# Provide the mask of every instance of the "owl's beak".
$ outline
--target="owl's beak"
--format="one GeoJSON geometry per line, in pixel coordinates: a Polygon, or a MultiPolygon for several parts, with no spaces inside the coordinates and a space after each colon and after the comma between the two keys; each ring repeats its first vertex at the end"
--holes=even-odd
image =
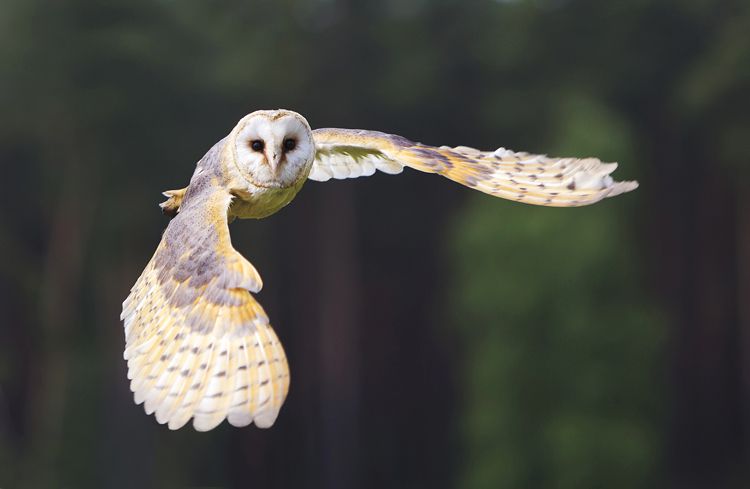
{"type": "Polygon", "coordinates": [[[273,151],[266,154],[267,160],[272,171],[275,176],[278,172],[278,169],[280,165],[281,161],[283,157],[283,153],[275,151],[273,151]]]}

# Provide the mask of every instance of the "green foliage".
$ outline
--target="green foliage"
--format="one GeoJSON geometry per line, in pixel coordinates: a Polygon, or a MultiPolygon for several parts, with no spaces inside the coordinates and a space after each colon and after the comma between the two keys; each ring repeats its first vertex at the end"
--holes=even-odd
{"type": "Polygon", "coordinates": [[[637,254],[621,209],[607,204],[588,209],[545,210],[516,205],[497,208],[491,198],[476,196],[457,216],[451,256],[457,263],[455,322],[464,348],[464,438],[467,448],[462,486],[476,488],[518,487],[561,488],[598,487],[654,487],[661,450],[659,428],[663,410],[662,381],[654,375],[663,356],[664,325],[640,285],[637,254]]]}

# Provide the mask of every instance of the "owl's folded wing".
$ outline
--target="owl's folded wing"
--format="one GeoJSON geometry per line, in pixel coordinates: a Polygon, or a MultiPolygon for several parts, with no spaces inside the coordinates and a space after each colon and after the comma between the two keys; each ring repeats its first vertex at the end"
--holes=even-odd
{"type": "Polygon", "coordinates": [[[352,178],[372,175],[376,170],[393,174],[402,172],[405,166],[429,173],[437,173],[459,183],[494,196],[535,205],[566,207],[586,205],[636,189],[638,185],[635,181],[615,182],[610,175],[617,167],[617,163],[604,163],[595,158],[556,158],[513,151],[501,148],[490,153],[463,146],[453,148],[445,146],[435,147],[413,142],[400,136],[374,131],[326,128],[313,130],[316,147],[316,155],[309,178],[318,181],[352,178]]]}
{"type": "Polygon", "coordinates": [[[263,309],[250,293],[259,291],[262,286],[261,279],[254,267],[231,246],[227,222],[228,194],[217,191],[191,202],[187,197],[180,212],[170,223],[156,252],[123,304],[122,318],[125,326],[126,346],[124,357],[128,363],[128,374],[137,405],[144,402],[147,414],[155,413],[158,423],[168,423],[169,429],[177,429],[194,417],[194,428],[201,431],[211,430],[226,417],[231,425],[244,426],[254,422],[259,427],[272,426],[288,391],[289,373],[284,353],[263,309]]]}

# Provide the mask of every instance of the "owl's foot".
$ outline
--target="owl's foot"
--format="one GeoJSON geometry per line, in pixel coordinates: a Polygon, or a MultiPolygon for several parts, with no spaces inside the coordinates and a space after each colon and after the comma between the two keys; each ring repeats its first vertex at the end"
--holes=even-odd
{"type": "Polygon", "coordinates": [[[170,217],[174,217],[178,212],[182,202],[185,193],[188,188],[183,188],[176,190],[170,190],[163,192],[164,197],[165,196],[169,198],[167,200],[159,204],[164,214],[170,217]]]}

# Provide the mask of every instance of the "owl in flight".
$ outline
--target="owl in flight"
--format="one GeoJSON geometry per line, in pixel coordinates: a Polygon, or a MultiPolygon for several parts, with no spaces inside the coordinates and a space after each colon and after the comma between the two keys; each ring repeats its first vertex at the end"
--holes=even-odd
{"type": "Polygon", "coordinates": [[[401,173],[406,166],[425,173],[436,173],[461,184],[498,197],[541,206],[584,206],[637,188],[637,182],[615,182],[610,175],[618,165],[593,158],[553,158],[503,149],[487,153],[468,147],[427,146],[399,136],[373,131],[329,128],[312,130],[304,117],[289,110],[256,111],[242,118],[227,136],[214,145],[198,163],[187,188],[165,192],[168,200],[161,205],[166,214],[173,215],[155,252],[123,304],[122,315],[126,339],[125,357],[136,404],[145,403],[145,411],[176,430],[192,419],[195,430],[210,431],[226,418],[231,425],[269,427],[273,424],[288,392],[290,376],[285,354],[264,310],[252,294],[261,291],[262,279],[253,265],[232,247],[228,224],[235,218],[265,218],[290,203],[308,179],[322,181],[369,176],[377,170],[390,174],[401,173]]]}

